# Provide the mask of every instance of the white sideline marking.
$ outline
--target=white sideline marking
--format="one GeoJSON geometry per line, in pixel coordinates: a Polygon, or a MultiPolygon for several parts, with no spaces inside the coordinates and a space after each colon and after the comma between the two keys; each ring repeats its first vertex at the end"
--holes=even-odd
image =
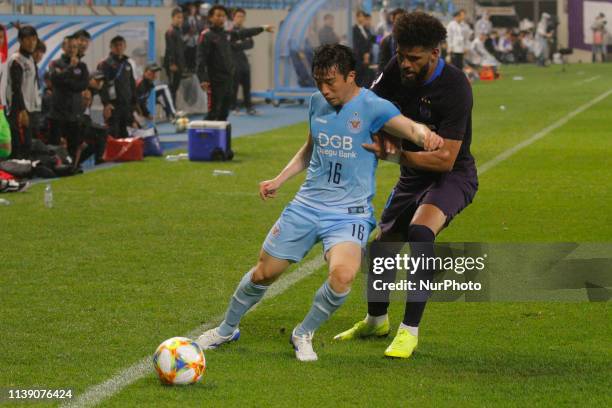
{"type": "Polygon", "coordinates": [[[576,109],[550,125],[525,140],[521,142],[478,167],[478,174],[481,175],[485,173],[513,155],[523,149],[529,146],[558,128],[566,124],[570,120],[576,116],[609,96],[612,92],[612,88],[594,99],[576,109]]]}
{"type": "MultiPolygon", "coordinates": [[[[112,396],[124,388],[149,374],[153,372],[151,357],[147,356],[131,366],[121,371],[111,378],[101,383],[91,387],[71,401],[70,400],[60,406],[65,408],[86,407],[91,407],[112,396]]],[[[315,258],[305,263],[292,273],[281,277],[278,282],[271,286],[266,293],[264,300],[278,296],[294,285],[315,272],[325,264],[322,256],[318,254],[315,258]]],[[[224,315],[222,314],[217,316],[210,322],[204,324],[189,332],[186,337],[190,338],[194,338],[198,336],[204,331],[213,327],[223,319],[224,315]]],[[[257,308],[258,302],[249,312],[257,308]]]]}
{"type": "MultiPolygon", "coordinates": [[[[65,408],[86,407],[91,407],[112,396],[124,388],[152,372],[151,357],[146,357],[133,365],[123,370],[108,380],[95,386],[91,387],[72,401],[66,403],[60,406],[65,408]]],[[[480,176],[521,150],[535,142],[566,123],[574,117],[612,94],[612,88],[596,98],[578,108],[519,144],[478,167],[478,172],[480,176]]],[[[268,290],[264,299],[272,298],[281,294],[295,284],[312,274],[325,264],[320,255],[314,259],[307,262],[291,274],[282,277],[268,290]]],[[[223,314],[214,318],[212,322],[205,323],[192,331],[186,336],[192,338],[213,327],[218,322],[223,319],[223,314]]],[[[250,310],[257,308],[258,304],[250,310]]]]}
{"type": "Polygon", "coordinates": [[[591,82],[600,78],[601,76],[602,75],[597,75],[574,83],[574,85],[579,85],[591,82]]]}

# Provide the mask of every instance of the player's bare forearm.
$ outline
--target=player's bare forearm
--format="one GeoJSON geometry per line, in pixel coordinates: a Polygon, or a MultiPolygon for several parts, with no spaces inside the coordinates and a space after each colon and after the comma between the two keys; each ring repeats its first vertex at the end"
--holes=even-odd
{"type": "Polygon", "coordinates": [[[397,115],[385,123],[383,130],[392,135],[401,139],[406,139],[428,151],[438,149],[443,146],[443,139],[433,132],[425,125],[415,122],[408,118],[402,115],[397,115]]]}
{"type": "Polygon", "coordinates": [[[403,151],[400,160],[400,164],[406,166],[422,170],[436,172],[448,172],[452,170],[457,156],[462,143],[460,140],[445,139],[445,144],[443,148],[435,151],[421,151],[417,152],[403,151]]]}
{"type": "Polygon", "coordinates": [[[309,136],[308,140],[300,149],[294,156],[283,170],[278,174],[276,178],[281,184],[285,182],[303,171],[308,167],[310,160],[312,152],[312,140],[310,136],[309,136]]]}

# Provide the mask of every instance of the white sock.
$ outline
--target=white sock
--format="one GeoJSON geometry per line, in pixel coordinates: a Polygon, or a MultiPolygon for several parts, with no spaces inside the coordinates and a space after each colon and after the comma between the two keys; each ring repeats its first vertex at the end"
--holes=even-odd
{"type": "Polygon", "coordinates": [[[418,337],[418,330],[419,330],[418,326],[416,327],[406,325],[403,323],[401,323],[399,327],[403,329],[410,331],[408,332],[414,336],[418,337]]]}
{"type": "Polygon", "coordinates": [[[386,314],[379,316],[372,316],[368,314],[366,316],[366,323],[369,325],[377,326],[381,325],[388,320],[388,315],[386,314]]]}

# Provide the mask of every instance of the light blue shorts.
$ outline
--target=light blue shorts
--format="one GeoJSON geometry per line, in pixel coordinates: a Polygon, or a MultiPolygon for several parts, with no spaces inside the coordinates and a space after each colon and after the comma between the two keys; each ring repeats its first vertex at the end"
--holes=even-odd
{"type": "Polygon", "coordinates": [[[292,202],[284,210],[281,215],[268,234],[262,247],[265,251],[276,258],[299,262],[317,242],[322,241],[325,254],[335,245],[344,242],[354,242],[364,247],[367,243],[370,233],[376,224],[374,216],[362,216],[325,212],[292,202]]]}

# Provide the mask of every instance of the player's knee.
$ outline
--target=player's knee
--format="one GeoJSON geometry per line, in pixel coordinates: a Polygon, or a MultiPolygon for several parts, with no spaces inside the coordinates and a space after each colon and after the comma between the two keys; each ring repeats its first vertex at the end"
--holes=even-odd
{"type": "Polygon", "coordinates": [[[278,271],[278,267],[265,260],[264,256],[260,256],[256,265],[253,269],[251,277],[251,281],[256,284],[265,285],[269,285],[273,283],[283,271],[278,271]]]}
{"type": "Polygon", "coordinates": [[[351,268],[344,266],[334,266],[330,271],[330,283],[332,287],[335,291],[340,293],[344,292],[350,288],[355,278],[356,272],[351,268]]]}

